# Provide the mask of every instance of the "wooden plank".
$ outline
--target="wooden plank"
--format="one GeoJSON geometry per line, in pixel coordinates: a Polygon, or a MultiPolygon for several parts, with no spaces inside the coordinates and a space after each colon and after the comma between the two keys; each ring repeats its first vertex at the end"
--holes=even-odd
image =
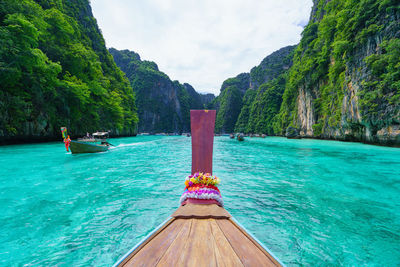
{"type": "Polygon", "coordinates": [[[215,247],[217,264],[219,266],[244,266],[235,252],[217,224],[215,220],[210,220],[210,224],[214,241],[216,245],[215,247]]]}
{"type": "Polygon", "coordinates": [[[175,218],[170,218],[169,220],[164,223],[161,227],[145,240],[133,251],[120,263],[119,262],[118,267],[123,266],[139,251],[147,244],[156,236],[162,231],[166,228],[174,221],[175,221],[175,218]]]}
{"type": "Polygon", "coordinates": [[[246,266],[281,266],[275,261],[271,260],[271,258],[266,255],[266,251],[258,246],[250,239],[234,224],[229,220],[216,220],[218,225],[231,245],[233,249],[245,267],[246,266]]]}
{"type": "Polygon", "coordinates": [[[187,266],[191,267],[204,266],[217,266],[215,254],[215,247],[214,240],[212,236],[211,228],[209,222],[210,219],[189,219],[192,221],[192,225],[189,236],[184,249],[181,251],[177,266],[187,266]]]}
{"type": "Polygon", "coordinates": [[[206,204],[187,204],[184,206],[182,206],[177,209],[172,215],[172,217],[177,218],[221,218],[221,219],[225,218],[227,219],[231,217],[231,216],[228,211],[227,211],[223,208],[215,204],[208,205],[206,204]]]}
{"type": "Polygon", "coordinates": [[[180,253],[185,253],[185,247],[187,242],[190,242],[189,237],[190,232],[192,225],[192,220],[183,220],[184,222],[182,226],[182,230],[179,233],[176,238],[164,254],[157,265],[158,266],[177,266],[178,259],[179,259],[178,255],[182,254],[180,253]]]}
{"type": "Polygon", "coordinates": [[[156,235],[151,236],[154,237],[148,242],[140,249],[135,250],[136,254],[131,257],[128,262],[125,263],[124,266],[155,266],[164,254],[168,248],[175,239],[182,228],[183,220],[179,219],[175,219],[169,225],[156,235]]]}
{"type": "Polygon", "coordinates": [[[268,257],[276,266],[281,266],[281,264],[271,255],[255,240],[248,234],[246,230],[241,227],[233,220],[228,220],[237,228],[250,240],[268,257]]]}

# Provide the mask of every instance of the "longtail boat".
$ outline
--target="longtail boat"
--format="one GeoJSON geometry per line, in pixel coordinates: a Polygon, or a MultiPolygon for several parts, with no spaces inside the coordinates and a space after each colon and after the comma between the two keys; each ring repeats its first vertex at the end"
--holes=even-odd
{"type": "MultiPolygon", "coordinates": [[[[83,138],[78,138],[75,142],[74,140],[70,140],[68,135],[68,143],[66,147],[68,146],[72,154],[83,153],[92,153],[103,152],[107,151],[110,145],[107,140],[108,136],[109,136],[108,132],[94,132],[91,137],[87,136],[83,138]]],[[[67,138],[67,127],[61,127],[62,136],[64,139],[64,143],[67,138]]]]}
{"type": "Polygon", "coordinates": [[[108,150],[109,146],[109,144],[104,142],[100,143],[96,143],[96,141],[77,141],[71,140],[70,145],[70,149],[72,154],[83,153],[91,153],[104,152],[108,150]]]}
{"type": "Polygon", "coordinates": [[[192,174],[185,179],[185,190],[180,199],[181,205],[167,220],[154,230],[144,239],[119,260],[114,266],[254,266],[279,266],[283,265],[277,258],[230,215],[228,211],[224,209],[221,195],[217,187],[219,179],[212,175],[212,159],[215,118],[216,110],[191,110],[192,156],[192,174]]]}
{"type": "Polygon", "coordinates": [[[77,141],[71,140],[70,147],[72,154],[81,153],[92,153],[103,152],[107,151],[110,145],[107,140],[108,136],[109,136],[108,132],[94,132],[91,137],[78,138],[77,141]]]}

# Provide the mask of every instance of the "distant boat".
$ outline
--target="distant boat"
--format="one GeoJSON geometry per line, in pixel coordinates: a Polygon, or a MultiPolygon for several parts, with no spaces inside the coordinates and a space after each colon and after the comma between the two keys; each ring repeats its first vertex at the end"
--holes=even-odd
{"type": "Polygon", "coordinates": [[[234,134],[230,134],[230,139],[234,139],[235,137],[235,135],[234,134]]]}
{"type": "Polygon", "coordinates": [[[237,136],[237,140],[240,141],[244,141],[244,137],[243,134],[238,134],[237,136]]]}
{"type": "MultiPolygon", "coordinates": [[[[110,145],[112,145],[106,140],[110,137],[108,132],[96,132],[91,135],[90,137],[89,135],[85,137],[81,138],[79,138],[75,141],[76,140],[70,140],[69,146],[69,150],[70,148],[72,154],[85,153],[91,153],[104,152],[108,150],[110,145]]],[[[66,128],[64,127],[62,128],[63,136],[63,138],[66,132],[66,128]]]]}
{"type": "Polygon", "coordinates": [[[181,206],[163,223],[132,249],[116,263],[113,267],[132,266],[282,266],[283,264],[264,246],[233,218],[229,212],[223,208],[223,203],[221,195],[217,187],[219,179],[212,175],[212,162],[213,136],[215,120],[215,110],[191,110],[192,148],[192,175],[185,179],[185,190],[180,200],[181,206]]]}
{"type": "Polygon", "coordinates": [[[103,143],[99,144],[94,144],[86,142],[79,141],[75,141],[71,140],[70,147],[72,154],[85,153],[92,153],[103,152],[107,151],[110,145],[107,143],[108,144],[103,143]]]}

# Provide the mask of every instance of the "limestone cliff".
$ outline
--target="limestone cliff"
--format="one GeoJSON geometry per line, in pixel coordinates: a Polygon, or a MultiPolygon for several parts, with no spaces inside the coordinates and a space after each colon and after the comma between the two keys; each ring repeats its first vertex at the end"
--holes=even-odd
{"type": "Polygon", "coordinates": [[[201,94],[197,93],[191,85],[186,83],[182,85],[177,81],[171,81],[167,75],[159,70],[156,63],[148,61],[142,61],[137,53],[127,50],[120,51],[110,47],[109,51],[113,56],[116,63],[127,76],[136,95],[136,103],[138,108],[139,120],[139,132],[159,133],[163,132],[170,133],[190,132],[190,118],[189,109],[202,109],[207,102],[203,98],[201,94]]]}
{"type": "Polygon", "coordinates": [[[242,107],[242,99],[245,93],[250,86],[250,77],[249,73],[241,73],[235,77],[225,80],[221,86],[220,91],[220,95],[213,100],[207,107],[217,110],[215,130],[218,133],[230,133],[234,131],[235,124],[239,115],[240,111],[242,107]]]}
{"type": "Polygon", "coordinates": [[[302,75],[301,79],[292,81],[286,90],[286,97],[280,113],[287,117],[286,126],[294,126],[300,130],[300,135],[307,137],[357,141],[387,145],[400,145],[400,89],[399,85],[400,75],[395,66],[399,64],[400,34],[400,18],[399,5],[392,1],[377,2],[339,1],[323,1],[314,1],[314,6],[310,21],[303,33],[303,37],[295,56],[295,63],[290,73],[291,76],[302,75]],[[289,104],[293,100],[293,105],[289,104]]]}
{"type": "Polygon", "coordinates": [[[221,86],[220,95],[214,100],[212,108],[217,109],[216,131],[223,133],[239,132],[252,133],[265,133],[272,134],[272,123],[272,118],[278,113],[284,88],[285,80],[283,76],[292,65],[293,52],[296,46],[287,46],[272,53],[263,59],[260,64],[252,68],[249,73],[242,73],[233,78],[226,79],[221,86]]]}

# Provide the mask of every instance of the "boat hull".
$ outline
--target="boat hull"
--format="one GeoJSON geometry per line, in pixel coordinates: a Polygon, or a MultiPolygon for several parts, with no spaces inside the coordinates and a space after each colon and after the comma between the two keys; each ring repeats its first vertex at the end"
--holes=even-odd
{"type": "Polygon", "coordinates": [[[70,146],[71,147],[69,147],[72,153],[72,154],[85,153],[92,153],[103,152],[107,151],[109,147],[108,145],[92,144],[91,143],[75,141],[71,141],[70,146]]]}
{"type": "Polygon", "coordinates": [[[179,208],[170,218],[132,249],[114,265],[114,267],[133,266],[282,266],[283,264],[264,246],[244,229],[225,209],[214,204],[205,205],[188,204],[179,208]]]}

